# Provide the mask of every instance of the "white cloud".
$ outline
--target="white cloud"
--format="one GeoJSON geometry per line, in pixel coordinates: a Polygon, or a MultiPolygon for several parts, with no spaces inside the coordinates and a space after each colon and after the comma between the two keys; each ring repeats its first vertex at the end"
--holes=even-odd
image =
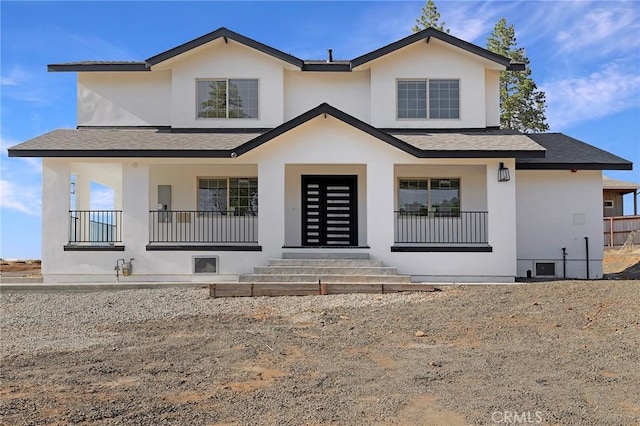
{"type": "Polygon", "coordinates": [[[578,16],[564,25],[565,29],[557,33],[556,40],[559,44],[559,53],[574,52],[583,53],[585,48],[590,48],[589,56],[607,54],[613,51],[629,51],[637,49],[640,44],[640,22],[638,18],[638,8],[632,4],[613,2],[607,4],[606,8],[599,8],[591,9],[582,16],[578,16]]]}
{"type": "Polygon", "coordinates": [[[0,77],[0,84],[3,86],[17,86],[22,84],[30,80],[34,76],[19,66],[17,65],[12,67],[8,74],[0,77]]]}
{"type": "Polygon", "coordinates": [[[31,216],[37,216],[41,214],[41,192],[40,187],[31,186],[29,185],[17,185],[9,181],[2,179],[0,182],[0,208],[4,208],[18,211],[31,216]]]}
{"type": "Polygon", "coordinates": [[[613,63],[597,71],[585,76],[575,77],[549,82],[542,85],[539,88],[547,93],[547,119],[552,129],[557,130],[568,127],[573,124],[610,115],[638,105],[638,100],[640,96],[640,76],[633,66],[629,69],[620,63],[613,63]]]}
{"type": "Polygon", "coordinates": [[[92,188],[90,196],[90,206],[91,210],[110,210],[114,209],[114,190],[111,188],[96,184],[95,184],[94,188],[92,188]]]}

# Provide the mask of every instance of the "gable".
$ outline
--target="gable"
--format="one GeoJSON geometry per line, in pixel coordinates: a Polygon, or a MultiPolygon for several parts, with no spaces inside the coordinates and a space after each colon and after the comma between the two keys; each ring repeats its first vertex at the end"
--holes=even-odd
{"type": "Polygon", "coordinates": [[[380,48],[356,58],[351,61],[352,68],[360,67],[380,58],[391,54],[415,43],[430,43],[432,39],[436,39],[442,43],[455,47],[463,51],[477,56],[491,62],[495,63],[498,69],[506,69],[518,71],[524,70],[524,64],[520,63],[512,63],[510,59],[492,52],[473,44],[457,38],[433,28],[427,28],[395,42],[380,48]]]}
{"type": "Polygon", "coordinates": [[[302,60],[242,35],[222,27],[212,32],[192,40],[181,45],[151,57],[145,61],[149,67],[153,67],[174,58],[184,54],[191,53],[202,46],[214,41],[219,41],[228,44],[232,41],[253,49],[257,51],[295,66],[301,68],[303,64],[302,60]]]}

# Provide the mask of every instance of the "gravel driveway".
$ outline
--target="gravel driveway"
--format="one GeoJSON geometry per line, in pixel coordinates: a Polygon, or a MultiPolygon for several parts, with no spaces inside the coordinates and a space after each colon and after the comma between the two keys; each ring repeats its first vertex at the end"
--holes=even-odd
{"type": "Polygon", "coordinates": [[[448,286],[435,293],[220,299],[208,299],[206,289],[174,289],[76,293],[3,293],[0,300],[1,347],[0,394],[0,421],[6,425],[71,424],[193,425],[206,424],[447,424],[640,424],[640,281],[572,281],[504,286],[448,286]]]}

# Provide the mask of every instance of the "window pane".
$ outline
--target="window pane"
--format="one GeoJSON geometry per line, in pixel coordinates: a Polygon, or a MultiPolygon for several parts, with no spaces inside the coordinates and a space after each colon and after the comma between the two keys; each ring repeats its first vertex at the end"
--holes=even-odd
{"type": "Polygon", "coordinates": [[[427,180],[400,180],[399,185],[399,196],[398,205],[400,211],[406,213],[423,214],[426,212],[427,202],[427,180]]]}
{"type": "Polygon", "coordinates": [[[433,119],[444,118],[460,118],[459,105],[459,80],[432,79],[434,80],[429,80],[429,105],[430,109],[429,113],[429,117],[433,119]]]}
{"type": "Polygon", "coordinates": [[[256,216],[258,212],[258,182],[257,178],[229,178],[229,185],[230,189],[229,198],[229,203],[236,216],[243,216],[247,215],[256,216]]]}
{"type": "Polygon", "coordinates": [[[198,117],[199,118],[226,118],[226,81],[222,80],[200,80],[197,83],[198,117]]]}
{"type": "Polygon", "coordinates": [[[439,178],[430,180],[430,210],[441,216],[459,216],[460,210],[460,179],[447,179],[439,178]]]}
{"type": "Polygon", "coordinates": [[[417,80],[415,81],[403,81],[397,81],[397,97],[398,101],[397,110],[397,114],[398,118],[426,118],[426,81],[417,80]]]}
{"type": "Polygon", "coordinates": [[[229,79],[229,118],[258,118],[258,79],[229,79]]]}
{"type": "Polygon", "coordinates": [[[199,179],[198,184],[198,210],[201,211],[218,212],[218,213],[227,211],[227,183],[226,179],[199,179]]]}

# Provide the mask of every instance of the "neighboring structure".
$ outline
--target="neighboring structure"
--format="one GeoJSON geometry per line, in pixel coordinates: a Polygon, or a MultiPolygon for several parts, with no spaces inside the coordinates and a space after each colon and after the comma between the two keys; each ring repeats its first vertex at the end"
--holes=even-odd
{"type": "Polygon", "coordinates": [[[604,227],[604,245],[611,247],[622,246],[628,243],[636,245],[640,243],[640,217],[638,214],[638,193],[640,189],[640,185],[603,176],[603,205],[604,227]],[[624,195],[633,193],[633,215],[624,215],[624,195]],[[631,237],[628,236],[633,233],[631,237]]]}
{"type": "Polygon", "coordinates": [[[633,194],[633,214],[634,216],[638,215],[638,192],[640,189],[640,184],[638,184],[610,178],[606,176],[603,176],[603,217],[620,216],[624,216],[624,195],[629,194],[633,194]]]}
{"type": "Polygon", "coordinates": [[[302,60],[223,28],[140,62],[81,62],[49,65],[49,71],[78,72],[78,129],[56,130],[8,149],[12,157],[43,157],[43,275],[45,281],[114,281],[116,262],[128,281],[231,281],[276,257],[360,253],[389,264],[416,281],[509,281],[526,276],[597,278],[602,277],[602,169],[631,169],[631,162],[559,133],[525,135],[499,129],[499,71],[524,69],[523,65],[437,30],[427,29],[352,60],[302,60]],[[108,210],[91,210],[91,181],[113,188],[114,202],[108,210]],[[133,270],[123,268],[118,259],[134,259],[133,270]]]}

